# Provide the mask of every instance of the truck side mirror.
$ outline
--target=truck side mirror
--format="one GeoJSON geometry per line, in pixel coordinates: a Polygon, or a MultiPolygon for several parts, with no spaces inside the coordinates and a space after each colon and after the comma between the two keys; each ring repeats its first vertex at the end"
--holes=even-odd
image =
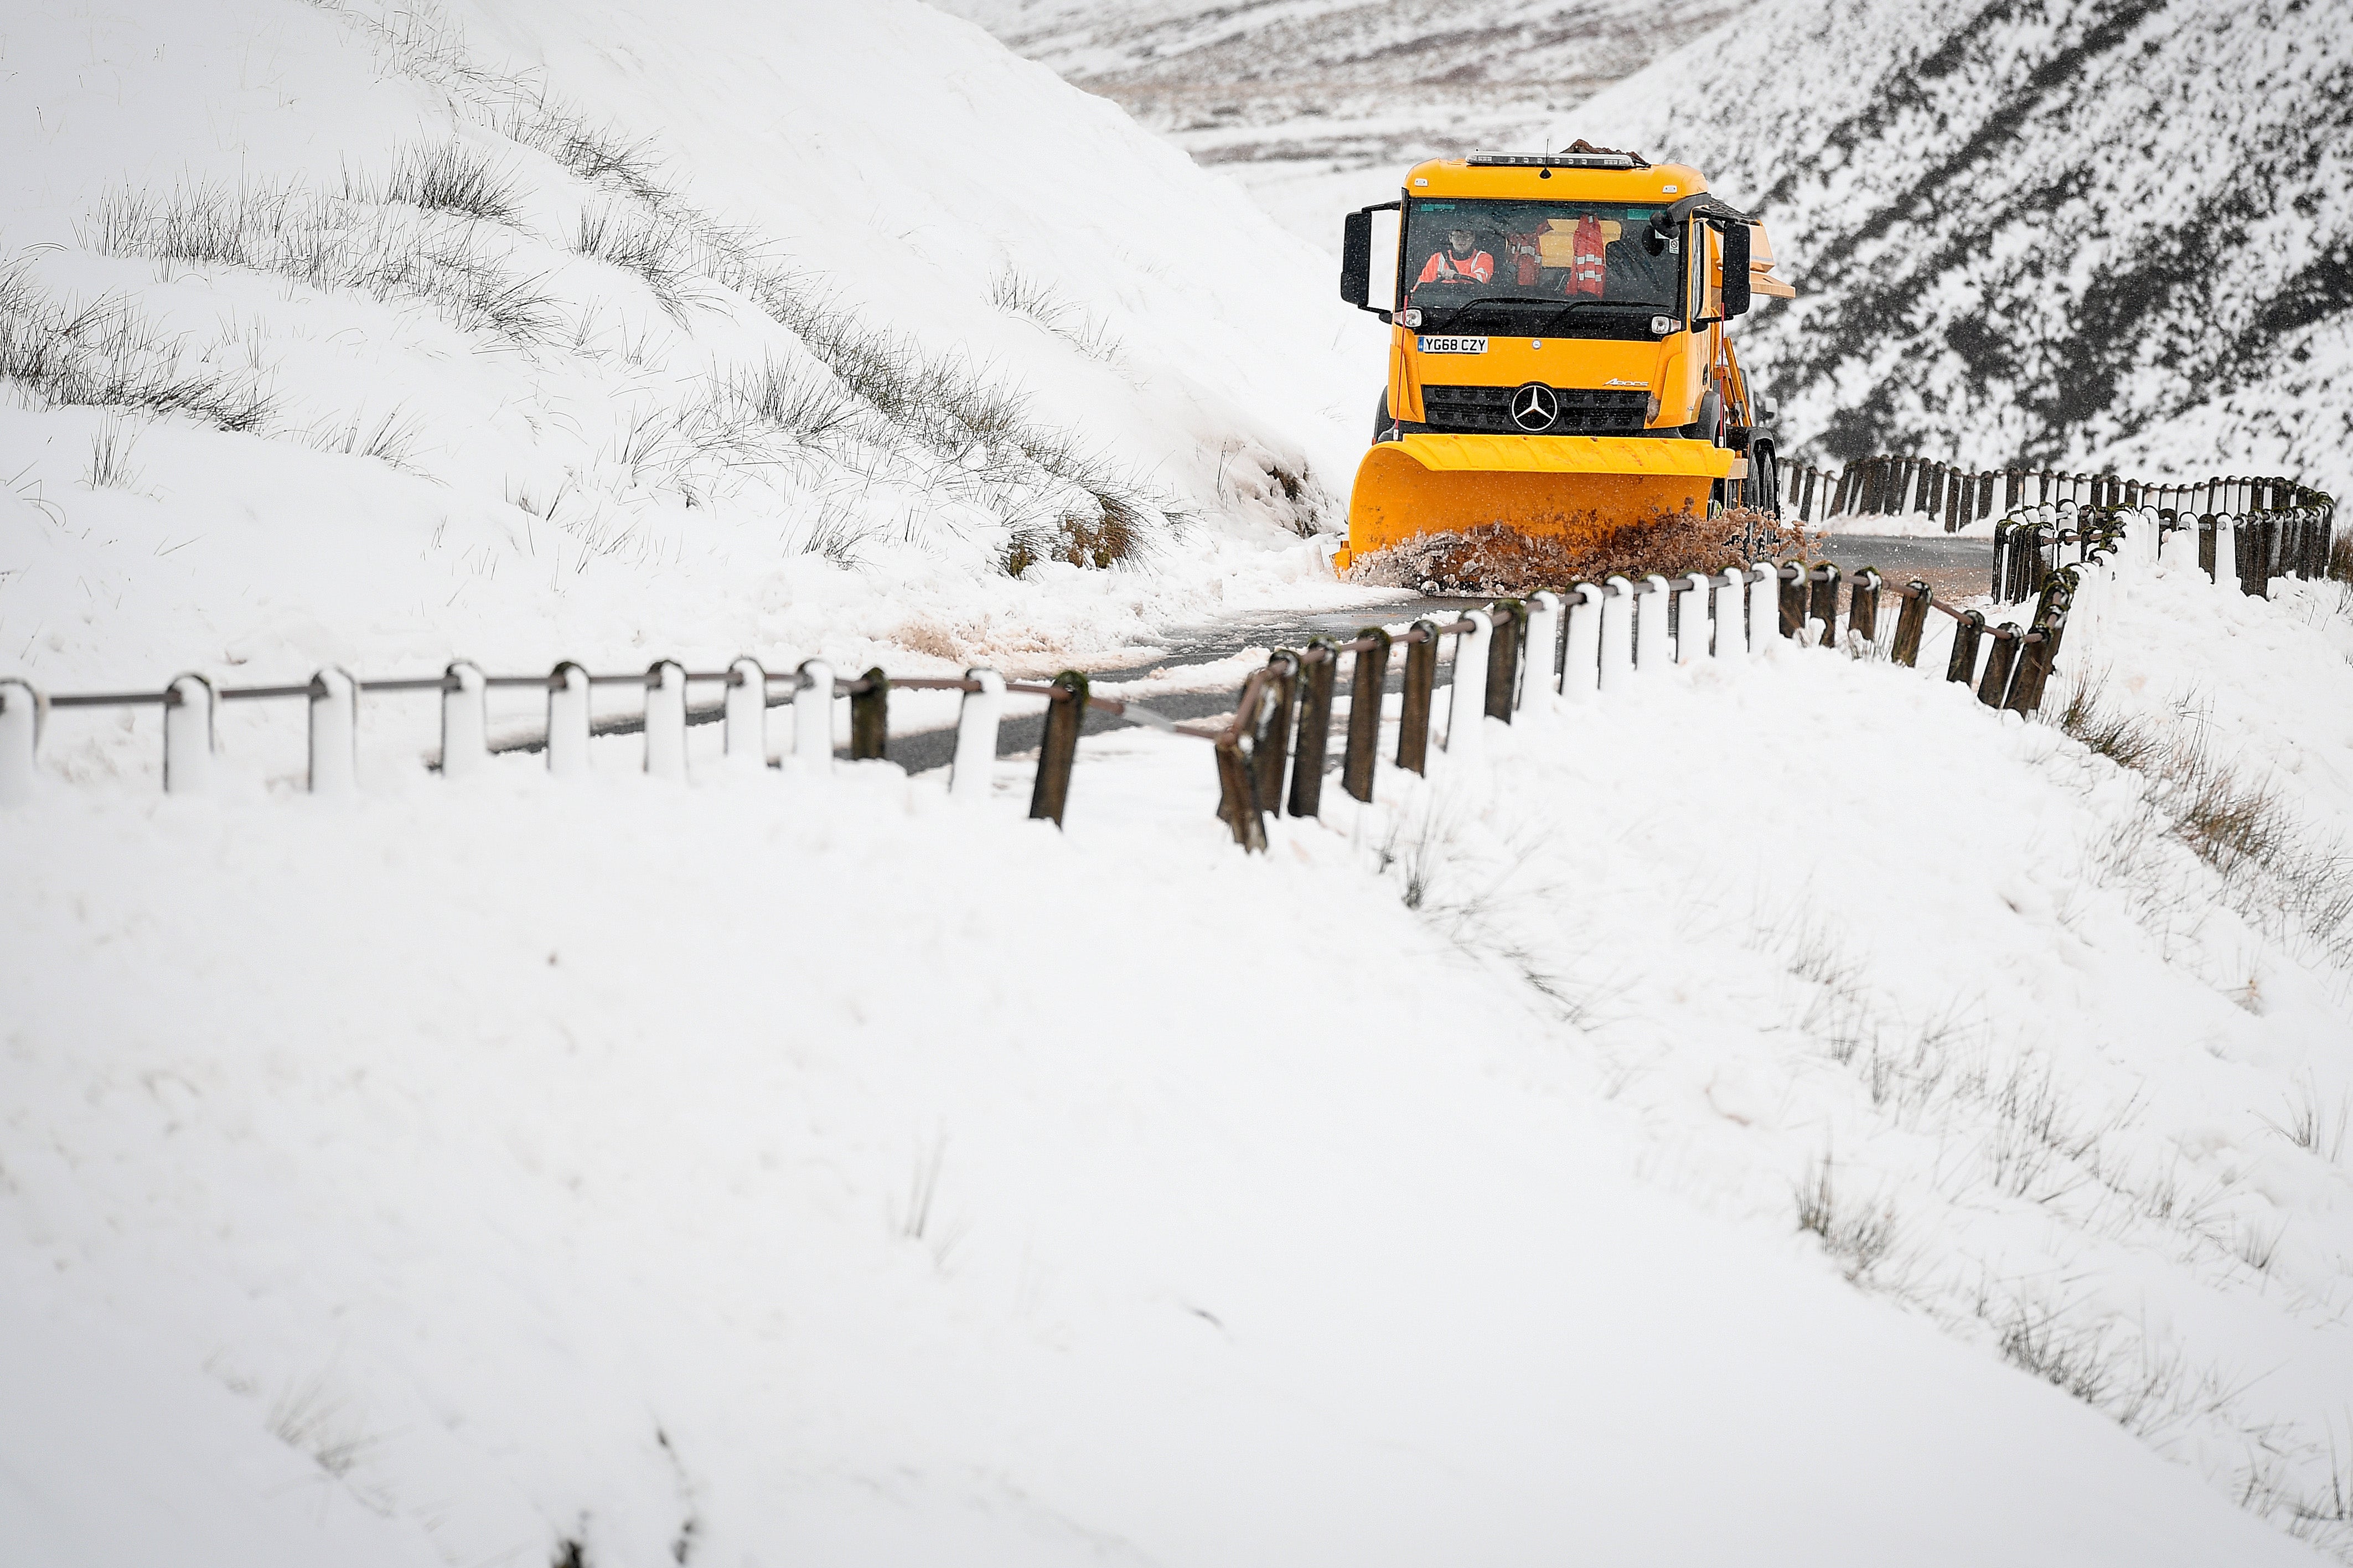
{"type": "Polygon", "coordinates": [[[1752,301],[1751,279],[1751,231],[1747,223],[1731,223],[1722,229],[1722,314],[1726,320],[1743,314],[1750,309],[1752,301]]]}
{"type": "Polygon", "coordinates": [[[1371,267],[1372,222],[1370,211],[1349,212],[1345,218],[1340,279],[1340,296],[1344,301],[1359,309],[1367,309],[1371,267]]]}

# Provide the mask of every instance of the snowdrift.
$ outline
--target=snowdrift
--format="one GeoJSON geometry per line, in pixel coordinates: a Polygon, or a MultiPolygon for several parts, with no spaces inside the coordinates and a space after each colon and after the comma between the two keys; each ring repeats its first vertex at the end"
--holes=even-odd
{"type": "Polygon", "coordinates": [[[2353,142],[2337,105],[2349,45],[2328,7],[2184,0],[2157,5],[1970,4],[1927,12],[1893,0],[1771,0],[1591,100],[1576,118],[1583,134],[1696,163],[1727,198],[1766,216],[1800,298],[1761,314],[1742,344],[1788,401],[1787,434],[1827,458],[1929,449],[1972,467],[2110,465],[2156,479],[2202,471],[2291,472],[2336,493],[2353,479],[2345,439],[2353,424],[2344,258],[2353,223],[2342,193],[2353,142]]]}
{"type": "Polygon", "coordinates": [[[1112,109],[911,0],[857,6],[610,4],[322,5],[235,0],[164,6],[117,1],[69,15],[36,8],[8,24],[13,118],[0,182],[0,636],[35,679],[158,682],[183,667],[260,666],[298,678],[319,664],[639,656],[649,642],[690,658],[766,658],[1067,659],[1318,575],[1312,531],[1338,522],[1326,479],[1352,458],[1362,383],[1330,350],[1342,310],[1302,247],[1112,109]]]}

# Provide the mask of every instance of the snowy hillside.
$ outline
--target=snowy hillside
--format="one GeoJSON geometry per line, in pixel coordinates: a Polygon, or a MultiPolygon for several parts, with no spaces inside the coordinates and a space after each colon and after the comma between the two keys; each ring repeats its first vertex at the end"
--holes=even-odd
{"type": "Polygon", "coordinates": [[[1476,145],[1532,146],[1566,141],[1577,104],[1746,6],[1750,0],[1140,0],[1110,5],[1088,0],[939,0],[1082,86],[1116,100],[1145,125],[1166,133],[1200,163],[1234,175],[1295,233],[1327,249],[1336,246],[1340,214],[1392,189],[1405,166],[1433,154],[1458,155],[1476,145]]]}
{"type": "Polygon", "coordinates": [[[913,0],[832,8],[539,0],[428,6],[265,0],[22,8],[6,22],[5,159],[0,159],[0,368],[19,392],[0,411],[0,641],[23,671],[49,684],[160,681],[180,668],[237,666],[299,678],[323,662],[434,668],[453,653],[543,668],[559,656],[803,658],[1067,659],[1318,578],[1321,561],[1301,532],[1335,524],[1366,374],[1332,347],[1343,311],[1305,249],[1115,110],[913,0]],[[1282,263],[1237,280],[1222,264],[1233,238],[1282,263]]]}
{"type": "Polygon", "coordinates": [[[2353,133],[2344,105],[2353,51],[2340,8],[2274,0],[2170,0],[2155,5],[2104,0],[1921,7],[1897,0],[1770,0],[1757,14],[1614,88],[1589,106],[1593,132],[1700,163],[1728,198],[1763,211],[1800,292],[1793,306],[1764,313],[1750,335],[1788,406],[1788,433],[1817,457],[1922,448],[1976,466],[2117,463],[2137,473],[2292,472],[2342,494],[2353,482],[2352,207],[2345,198],[2353,133]]]}

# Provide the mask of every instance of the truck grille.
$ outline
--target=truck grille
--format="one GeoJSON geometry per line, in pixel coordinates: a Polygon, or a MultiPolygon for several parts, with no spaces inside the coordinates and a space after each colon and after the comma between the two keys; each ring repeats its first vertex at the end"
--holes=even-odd
{"type": "Polygon", "coordinates": [[[1516,388],[1502,386],[1432,386],[1422,388],[1423,407],[1429,430],[1443,433],[1640,435],[1645,427],[1648,400],[1647,392],[1571,388],[1551,388],[1559,406],[1553,424],[1543,431],[1525,431],[1514,421],[1510,408],[1516,388]]]}

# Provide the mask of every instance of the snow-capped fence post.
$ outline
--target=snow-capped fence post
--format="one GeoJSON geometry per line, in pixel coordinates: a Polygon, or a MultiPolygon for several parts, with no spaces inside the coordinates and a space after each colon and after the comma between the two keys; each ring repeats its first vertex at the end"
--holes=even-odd
{"type": "Polygon", "coordinates": [[[798,683],[793,697],[793,731],[791,754],[795,766],[821,773],[830,771],[833,761],[832,724],[836,686],[829,663],[814,658],[803,661],[797,671],[798,683]]]}
{"type": "Polygon", "coordinates": [[[1483,722],[1488,674],[1495,638],[1493,617],[1482,610],[1463,611],[1461,619],[1470,623],[1470,629],[1457,637],[1444,749],[1450,757],[1472,757],[1483,751],[1483,722]]]}
{"type": "Polygon", "coordinates": [[[470,661],[459,658],[446,668],[441,694],[441,751],[439,767],[444,778],[471,776],[486,771],[489,760],[487,725],[487,681],[481,670],[470,661]]]}
{"type": "Polygon", "coordinates": [[[2006,705],[2010,710],[2029,715],[2039,710],[2042,694],[2054,661],[2066,620],[2072,595],[2064,580],[2057,580],[2046,593],[2030,626],[2038,639],[2024,647],[2006,705]]]}
{"type": "Polygon", "coordinates": [[[1493,625],[1484,684],[1484,715],[1510,723],[1514,707],[1519,676],[1519,656],[1525,613],[1525,604],[1514,598],[1492,602],[1485,610],[1493,625]]]}
{"type": "Polygon", "coordinates": [[[1299,679],[1300,663],[1297,654],[1290,649],[1277,649],[1269,657],[1266,670],[1276,699],[1270,721],[1274,727],[1266,744],[1253,744],[1251,755],[1254,785],[1258,799],[1264,810],[1280,816],[1282,806],[1284,784],[1299,679]]]}
{"type": "Polygon", "coordinates": [[[1246,679],[1238,699],[1235,721],[1213,741],[1220,795],[1219,813],[1246,852],[1263,852],[1267,847],[1261,805],[1255,793],[1254,772],[1241,744],[1246,737],[1255,742],[1266,719],[1271,694],[1271,679],[1263,668],[1246,679]]]}
{"type": "Polygon", "coordinates": [[[308,790],[313,795],[343,795],[355,789],[358,684],[347,670],[329,666],[315,672],[307,690],[308,723],[308,790]]]}
{"type": "Polygon", "coordinates": [[[1729,568],[1707,581],[1711,584],[1715,633],[1713,654],[1719,660],[1744,658],[1749,650],[1746,620],[1747,579],[1741,568],[1729,568]]]}
{"type": "Polygon", "coordinates": [[[212,774],[215,747],[215,691],[211,682],[201,674],[190,673],[176,677],[166,688],[164,698],[164,787],[168,794],[195,794],[208,787],[212,774]]]}
{"type": "Polygon", "coordinates": [[[1434,700],[1434,689],[1437,657],[1437,636],[1435,624],[1426,619],[1416,622],[1406,635],[1407,648],[1397,761],[1398,767],[1426,775],[1429,730],[1434,700]]]}
{"type": "Polygon", "coordinates": [[[1004,696],[1004,680],[1000,673],[985,666],[967,668],[965,679],[974,685],[962,695],[948,789],[952,798],[986,799],[990,794],[1004,696]]]}
{"type": "Polygon", "coordinates": [[[1522,678],[1518,704],[1525,706],[1527,691],[1539,689],[1548,693],[1560,690],[1560,664],[1563,600],[1560,594],[1546,589],[1534,594],[1525,605],[1526,622],[1521,649],[1522,678]]]}
{"type": "Polygon", "coordinates": [[[590,732],[590,681],[586,669],[573,661],[564,661],[555,666],[547,683],[546,752],[549,773],[557,776],[572,776],[587,772],[590,732]]]}
{"type": "Polygon", "coordinates": [[[1923,580],[1916,577],[1910,581],[1898,617],[1891,650],[1893,663],[1915,668],[1927,616],[1933,602],[1933,589],[1923,580]]]}
{"type": "Polygon", "coordinates": [[[1088,705],[1089,681],[1082,672],[1064,670],[1052,680],[1055,694],[1049,703],[1029,815],[1032,819],[1048,819],[1062,826],[1079,737],[1088,705]]]}
{"type": "Polygon", "coordinates": [[[643,771],[649,776],[681,779],[686,775],[686,682],[684,668],[670,658],[653,662],[646,671],[643,714],[644,752],[643,771]]]}
{"type": "Polygon", "coordinates": [[[1864,567],[1853,578],[1850,598],[1849,636],[1858,643],[1858,652],[1866,652],[1876,645],[1878,624],[1878,599],[1882,581],[1875,568],[1864,567]]]}
{"type": "Polygon", "coordinates": [[[2227,568],[2236,574],[2238,567],[2237,540],[2231,518],[2227,512],[2219,511],[2208,515],[2210,577],[2218,586],[2221,585],[2221,573],[2227,568]]]}
{"type": "Polygon", "coordinates": [[[1318,817],[1338,659],[1330,637],[1312,638],[1303,657],[1300,676],[1299,716],[1287,810],[1294,817],[1318,817]]]}
{"type": "Polygon", "coordinates": [[[1607,591],[1599,585],[1585,582],[1572,588],[1573,599],[1568,608],[1559,689],[1566,698],[1585,700],[1599,689],[1601,655],[1607,591]]]}
{"type": "Polygon", "coordinates": [[[1779,634],[1784,639],[1799,637],[1807,616],[1808,591],[1805,568],[1800,562],[1784,562],[1777,567],[1777,575],[1779,579],[1778,609],[1779,634]]]}
{"type": "Polygon", "coordinates": [[[2010,677],[2021,646],[2019,628],[2012,623],[2006,623],[1992,631],[1993,645],[1989,653],[1978,696],[1983,706],[2001,708],[2008,694],[2010,677]]]}
{"type": "Polygon", "coordinates": [[[871,668],[853,687],[849,700],[851,760],[883,760],[887,759],[889,676],[881,667],[871,668]]]}
{"type": "Polygon", "coordinates": [[[0,807],[20,806],[31,797],[35,788],[37,744],[41,729],[43,703],[34,688],[20,679],[0,680],[0,807]]]}
{"type": "Polygon", "coordinates": [[[767,766],[766,718],[768,677],[758,660],[742,656],[730,664],[723,698],[723,755],[728,765],[740,771],[761,771],[767,766]]]}
{"type": "Polygon", "coordinates": [[[1985,623],[1983,615],[1975,609],[1965,612],[1957,621],[1953,646],[1947,666],[1947,679],[1948,683],[1968,683],[1976,677],[1978,645],[1985,623]]]}
{"type": "Polygon", "coordinates": [[[1834,650],[1838,645],[1838,592],[1841,578],[1841,569],[1833,563],[1823,563],[1808,573],[1811,586],[1810,602],[1807,611],[1808,619],[1820,622],[1821,628],[1818,636],[1818,646],[1834,650]]]}
{"type": "Polygon", "coordinates": [[[1636,674],[1646,676],[1662,672],[1672,660],[1672,642],[1669,624],[1672,593],[1667,578],[1654,572],[1642,577],[1636,612],[1634,665],[1636,674]]]}
{"type": "Polygon", "coordinates": [[[1711,655],[1710,578],[1694,571],[1679,580],[1674,595],[1676,607],[1672,616],[1677,662],[1689,664],[1707,658],[1711,655]]]}
{"type": "Polygon", "coordinates": [[[1352,679],[1351,704],[1342,772],[1343,788],[1356,800],[1368,803],[1373,800],[1381,717],[1391,639],[1384,628],[1374,626],[1361,629],[1357,638],[1371,645],[1357,651],[1352,679]]]}
{"type": "Polygon", "coordinates": [[[1598,689],[1603,693],[1623,689],[1632,672],[1633,647],[1633,584],[1622,575],[1613,575],[1607,580],[1599,624],[1600,636],[1598,662],[1598,689]]]}

